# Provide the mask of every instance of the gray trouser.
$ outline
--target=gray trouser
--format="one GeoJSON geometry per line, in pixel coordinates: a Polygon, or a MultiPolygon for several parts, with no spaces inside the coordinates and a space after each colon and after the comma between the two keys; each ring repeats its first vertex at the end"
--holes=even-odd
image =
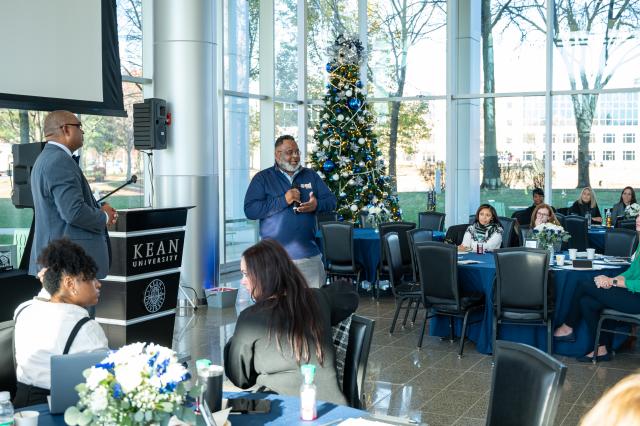
{"type": "Polygon", "coordinates": [[[307,281],[308,285],[313,288],[318,288],[325,284],[326,280],[326,276],[321,255],[317,255],[309,258],[295,259],[293,261],[299,269],[307,281]]]}

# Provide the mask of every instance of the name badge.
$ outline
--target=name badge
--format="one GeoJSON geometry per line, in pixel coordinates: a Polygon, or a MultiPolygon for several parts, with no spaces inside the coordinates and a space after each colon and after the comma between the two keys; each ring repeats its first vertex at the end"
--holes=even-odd
{"type": "Polygon", "coordinates": [[[305,184],[300,184],[300,188],[303,189],[312,189],[312,184],[310,183],[303,183],[305,184]]]}

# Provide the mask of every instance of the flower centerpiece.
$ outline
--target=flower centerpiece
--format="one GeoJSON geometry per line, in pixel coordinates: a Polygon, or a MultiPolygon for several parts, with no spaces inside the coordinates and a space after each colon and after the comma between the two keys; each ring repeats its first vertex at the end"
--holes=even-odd
{"type": "Polygon", "coordinates": [[[625,218],[633,218],[637,217],[640,212],[640,205],[636,203],[631,204],[625,208],[625,218]]]}
{"type": "Polygon", "coordinates": [[[537,226],[533,229],[533,236],[538,242],[539,247],[549,249],[553,249],[556,244],[568,241],[571,237],[569,233],[565,231],[563,227],[561,226],[550,223],[544,223],[537,226]]]}
{"type": "MultiPolygon", "coordinates": [[[[70,425],[137,425],[166,424],[173,415],[185,423],[195,424],[196,419],[193,409],[193,398],[184,386],[189,382],[190,374],[186,368],[178,362],[175,352],[165,347],[153,344],[133,343],[112,352],[101,362],[83,372],[86,382],[75,386],[80,398],[78,404],[67,409],[64,415],[65,422],[70,425]]],[[[198,392],[198,388],[193,388],[191,394],[198,392]]]]}
{"type": "Polygon", "coordinates": [[[368,211],[368,215],[366,216],[366,220],[368,224],[377,229],[380,224],[385,222],[389,220],[390,213],[383,203],[375,205],[369,205],[366,210],[368,211]]]}

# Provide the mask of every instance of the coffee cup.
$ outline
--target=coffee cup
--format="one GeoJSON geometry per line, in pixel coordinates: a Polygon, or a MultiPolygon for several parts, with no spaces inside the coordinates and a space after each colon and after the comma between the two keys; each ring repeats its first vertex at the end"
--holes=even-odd
{"type": "Polygon", "coordinates": [[[595,255],[595,249],[593,248],[587,248],[586,251],[587,255],[587,259],[592,260],[594,259],[595,255]]]}
{"type": "Polygon", "coordinates": [[[577,258],[577,254],[578,250],[574,248],[572,248],[568,250],[569,254],[569,259],[571,260],[575,260],[577,258]]]}
{"type": "Polygon", "coordinates": [[[14,422],[16,426],[37,426],[38,423],[39,413],[38,411],[32,411],[28,410],[26,411],[22,411],[15,413],[14,418],[14,422]]]}
{"type": "Polygon", "coordinates": [[[565,255],[561,254],[558,254],[554,257],[556,257],[556,265],[561,266],[565,265],[564,264],[565,259],[565,255]]]}

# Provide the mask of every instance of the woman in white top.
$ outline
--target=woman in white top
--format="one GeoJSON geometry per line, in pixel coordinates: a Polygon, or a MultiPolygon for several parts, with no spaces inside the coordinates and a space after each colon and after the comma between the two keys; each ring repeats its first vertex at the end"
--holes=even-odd
{"type": "Polygon", "coordinates": [[[469,226],[465,232],[462,244],[459,247],[460,250],[476,250],[477,246],[479,242],[483,243],[484,250],[494,250],[501,247],[503,235],[503,229],[494,207],[488,204],[482,204],[478,209],[476,213],[474,223],[469,226]]]}
{"type": "Polygon", "coordinates": [[[38,262],[44,268],[39,275],[45,290],[51,295],[50,299],[37,297],[20,305],[15,312],[15,354],[17,367],[16,372],[18,383],[14,404],[17,408],[46,402],[50,387],[50,356],[108,349],[107,337],[98,323],[90,319],[86,308],[98,304],[100,284],[95,278],[97,267],[93,259],[78,245],[66,239],[52,241],[41,253],[38,262]]]}

